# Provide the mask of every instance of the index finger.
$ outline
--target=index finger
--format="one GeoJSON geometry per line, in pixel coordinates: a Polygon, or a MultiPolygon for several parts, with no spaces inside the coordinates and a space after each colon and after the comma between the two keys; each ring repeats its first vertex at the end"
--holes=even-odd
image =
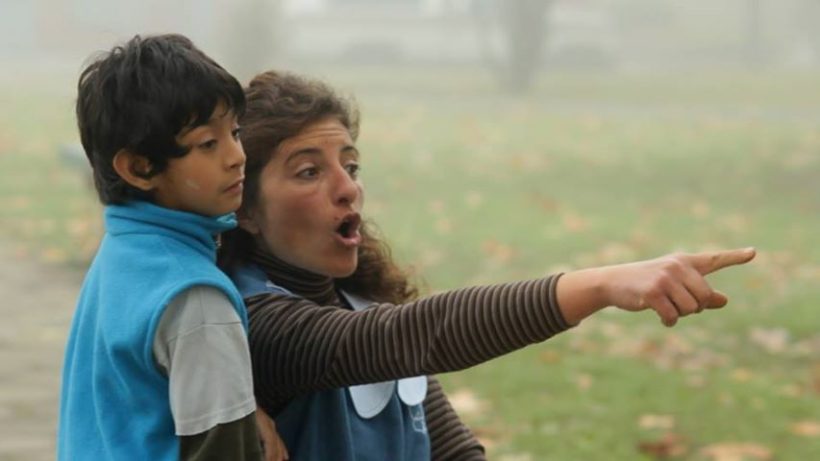
{"type": "Polygon", "coordinates": [[[691,256],[691,261],[694,268],[703,275],[705,275],[730,266],[744,264],[752,260],[756,254],[756,250],[751,247],[748,248],[699,253],[691,256]]]}

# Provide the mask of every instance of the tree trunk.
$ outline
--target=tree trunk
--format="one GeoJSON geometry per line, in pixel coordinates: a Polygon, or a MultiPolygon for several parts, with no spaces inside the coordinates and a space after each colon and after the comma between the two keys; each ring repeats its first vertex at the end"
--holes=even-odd
{"type": "Polygon", "coordinates": [[[504,8],[502,20],[502,26],[506,37],[507,49],[507,59],[503,84],[506,90],[515,93],[521,93],[530,89],[537,72],[541,67],[547,39],[547,12],[552,4],[552,0],[508,0],[503,2],[504,8]]]}

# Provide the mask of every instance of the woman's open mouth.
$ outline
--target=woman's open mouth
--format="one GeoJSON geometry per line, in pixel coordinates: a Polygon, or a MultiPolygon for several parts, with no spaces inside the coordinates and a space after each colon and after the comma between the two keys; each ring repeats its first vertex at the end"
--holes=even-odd
{"type": "Polygon", "coordinates": [[[337,240],[345,246],[352,247],[358,246],[361,242],[361,235],[359,231],[361,224],[361,216],[357,213],[352,213],[343,217],[341,224],[336,229],[337,240]]]}

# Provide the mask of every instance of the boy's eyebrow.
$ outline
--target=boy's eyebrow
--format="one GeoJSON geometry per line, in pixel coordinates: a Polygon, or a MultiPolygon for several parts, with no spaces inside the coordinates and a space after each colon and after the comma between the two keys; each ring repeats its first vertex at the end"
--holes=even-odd
{"type": "Polygon", "coordinates": [[[178,136],[182,137],[199,128],[204,127],[210,127],[215,123],[229,116],[238,121],[238,118],[230,108],[221,114],[213,114],[205,123],[194,125],[191,123],[182,128],[178,134],[178,136]]]}

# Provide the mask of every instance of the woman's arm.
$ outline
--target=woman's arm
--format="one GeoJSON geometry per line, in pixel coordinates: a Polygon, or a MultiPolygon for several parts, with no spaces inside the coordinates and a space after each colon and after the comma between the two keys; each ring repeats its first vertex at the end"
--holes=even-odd
{"type": "Polygon", "coordinates": [[[715,251],[692,254],[678,253],[646,261],[587,269],[568,273],[562,279],[557,289],[557,297],[563,317],[573,326],[606,306],[614,306],[629,311],[654,310],[666,326],[673,326],[680,317],[700,312],[704,309],[719,308],[727,304],[728,298],[721,293],[713,290],[703,276],[727,267],[746,263],[752,260],[757,252],[751,248],[724,251],[715,251]]]}
{"type": "Polygon", "coordinates": [[[263,407],[275,413],[294,396],[330,388],[460,370],[549,338],[610,304],[631,311],[654,309],[670,327],[681,316],[725,305],[728,298],[710,288],[703,276],[727,266],[746,263],[756,255],[753,248],[691,255],[677,254],[647,261],[582,270],[543,279],[454,290],[402,305],[380,304],[357,313],[332,306],[319,306],[309,300],[278,295],[260,295],[247,300],[250,323],[250,343],[256,391],[263,407]]]}
{"type": "Polygon", "coordinates": [[[262,406],[274,414],[294,396],[319,390],[457,370],[469,367],[533,343],[542,341],[567,328],[555,300],[556,276],[530,281],[460,289],[436,295],[403,305],[381,304],[356,312],[333,306],[320,306],[306,299],[273,294],[260,295],[247,299],[250,324],[250,344],[256,393],[262,406]]]}
{"type": "Polygon", "coordinates": [[[486,461],[484,448],[469,429],[462,422],[450,404],[437,379],[433,376],[428,376],[428,392],[424,404],[426,418],[431,447],[431,457],[432,461],[441,460],[464,461],[486,461]]]}

